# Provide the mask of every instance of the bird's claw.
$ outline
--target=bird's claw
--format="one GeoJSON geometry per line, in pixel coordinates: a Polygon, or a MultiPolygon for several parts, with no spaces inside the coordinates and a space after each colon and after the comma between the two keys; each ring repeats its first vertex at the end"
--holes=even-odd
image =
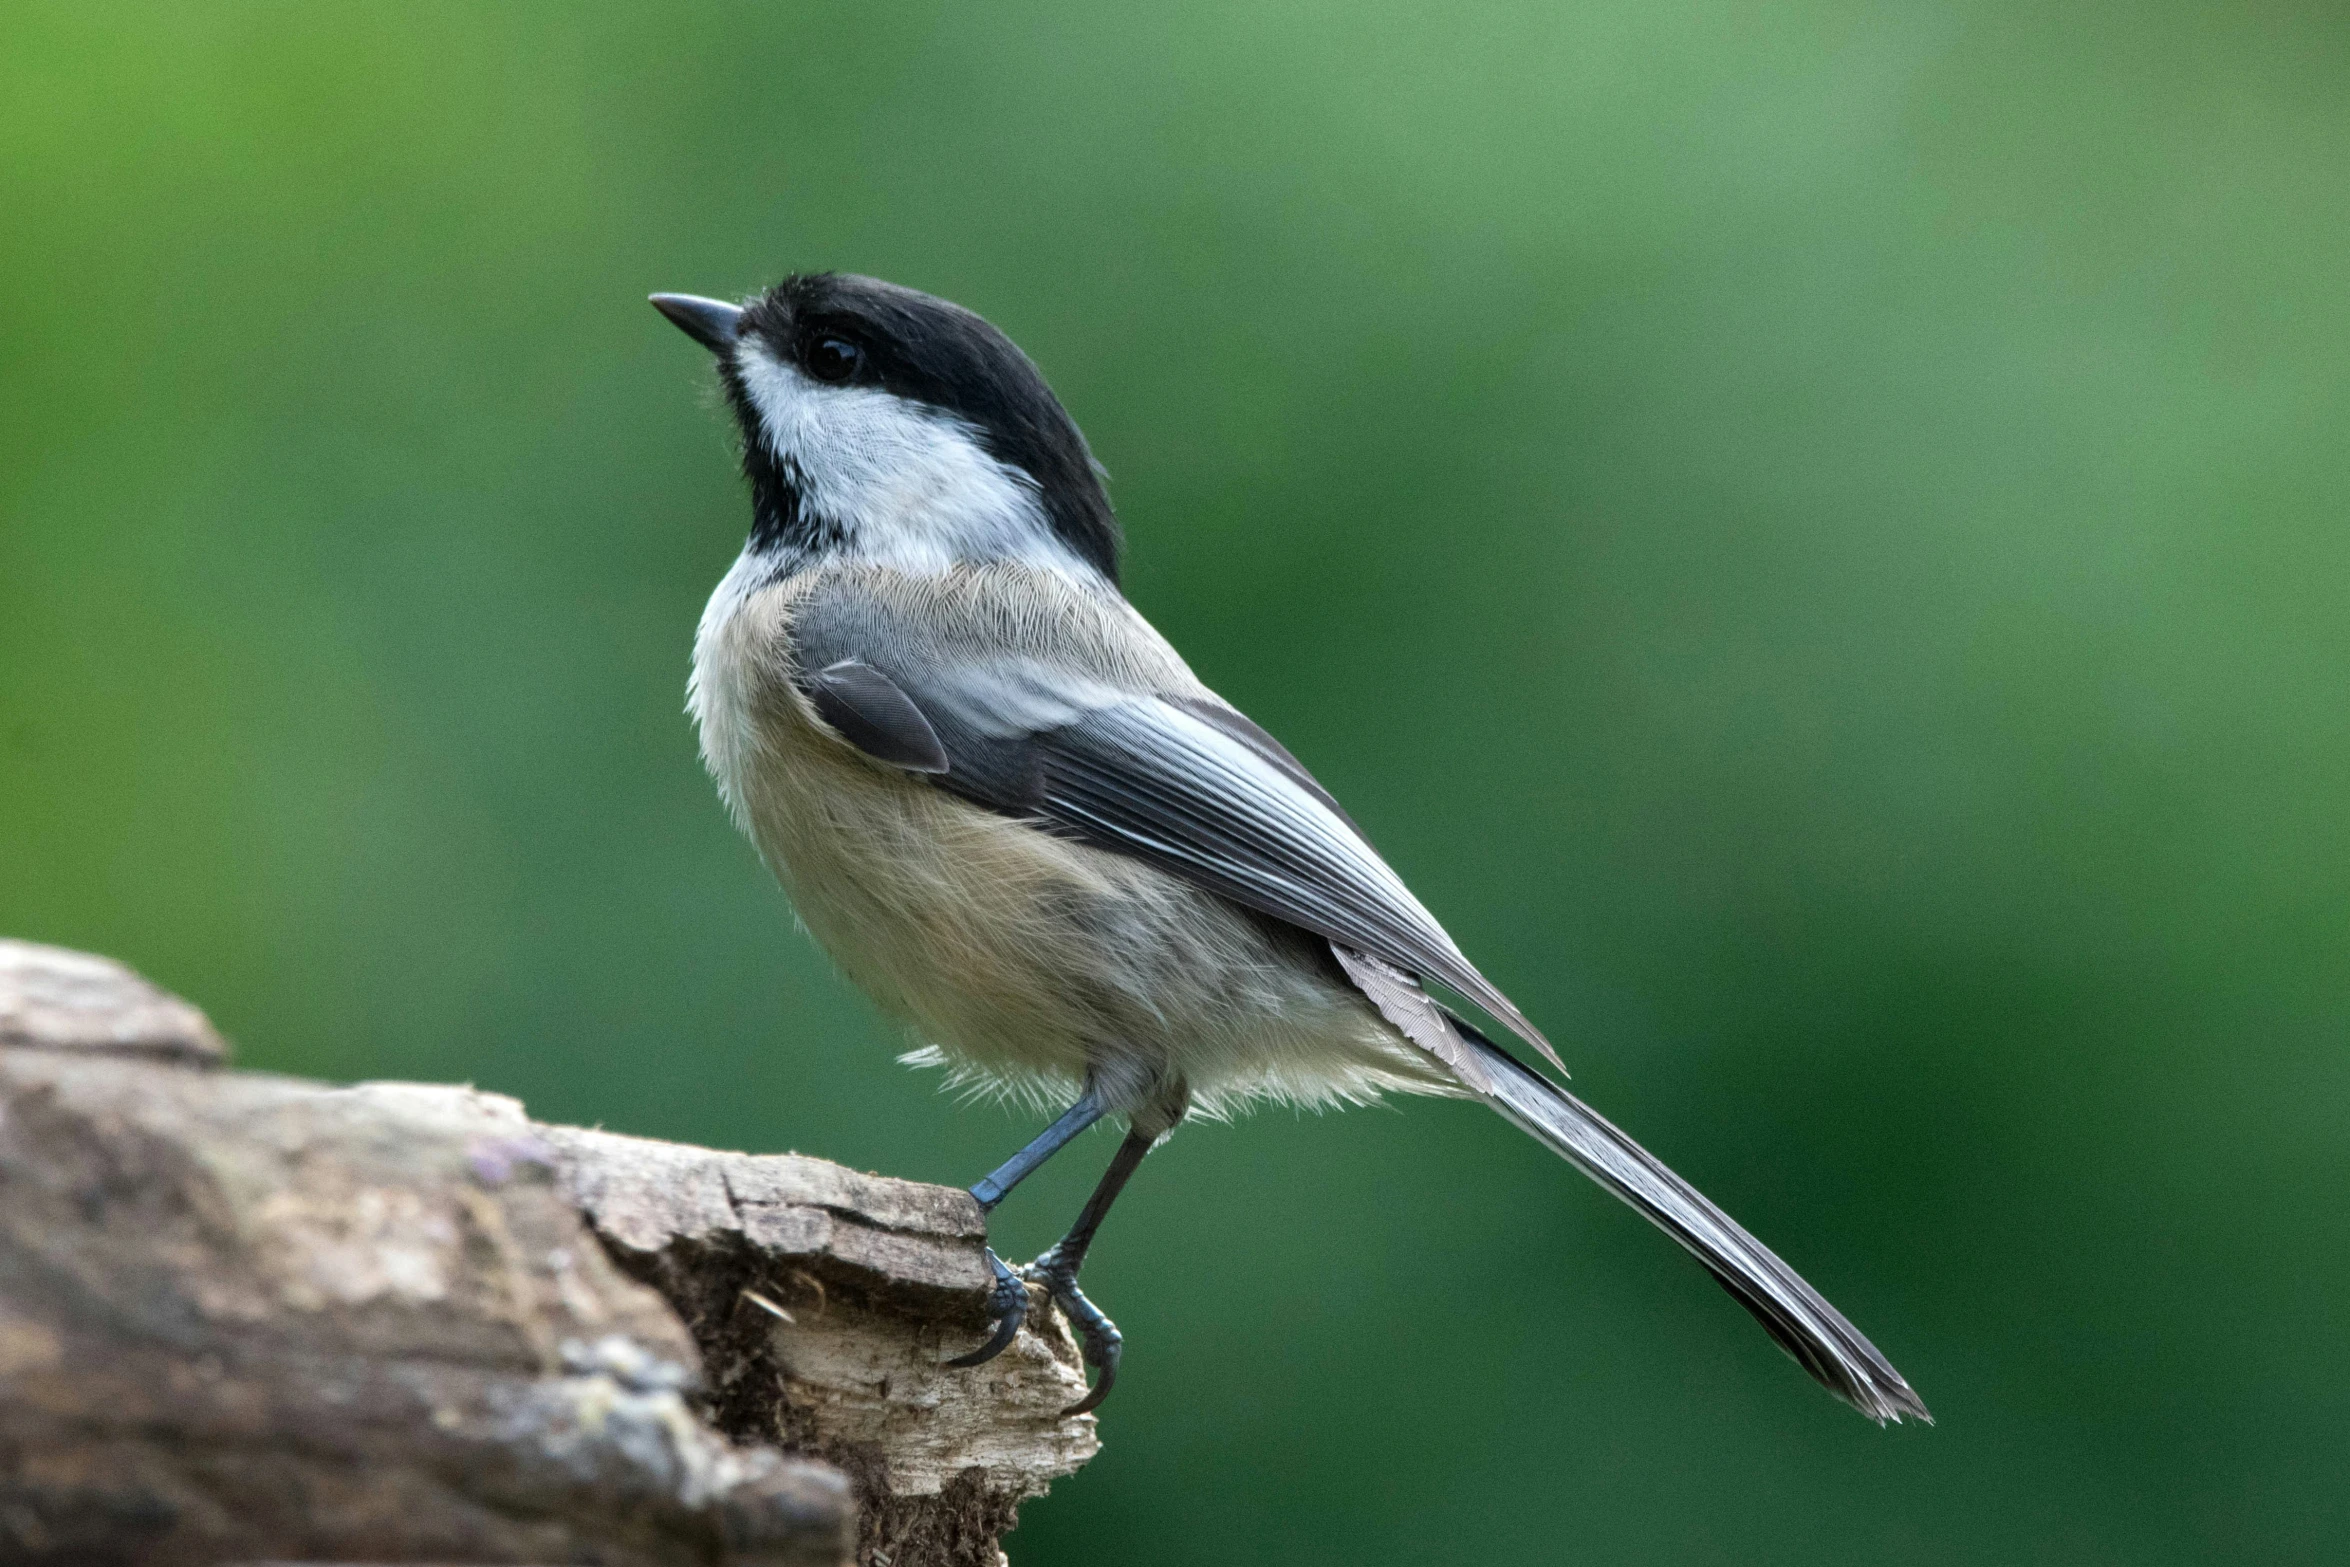
{"type": "Polygon", "coordinates": [[[1096,1371],[1097,1379],[1084,1398],[1060,1412],[1061,1419],[1091,1412],[1105,1400],[1114,1386],[1122,1354],[1122,1335],[1110,1318],[1091,1302],[1078,1287],[1075,1267],[1064,1261],[1056,1246],[1021,1271],[1028,1280],[1044,1285],[1077,1334],[1084,1362],[1096,1371]]]}
{"type": "Polygon", "coordinates": [[[995,1324],[990,1338],[976,1350],[945,1362],[949,1367],[968,1368],[983,1364],[997,1357],[1013,1342],[1023,1325],[1029,1303],[1027,1283],[988,1248],[985,1254],[993,1276],[989,1291],[988,1307],[995,1324]]]}
{"type": "Polygon", "coordinates": [[[989,1292],[989,1310],[995,1324],[989,1340],[974,1351],[946,1362],[949,1367],[970,1368],[995,1359],[1013,1342],[1024,1323],[1029,1303],[1028,1286],[1031,1282],[1043,1285],[1068,1319],[1078,1339],[1084,1362],[1096,1372],[1097,1379],[1083,1398],[1059,1413],[1062,1419],[1090,1412],[1105,1400],[1114,1386],[1122,1354],[1122,1335],[1113,1322],[1083,1294],[1077,1283],[1076,1268],[1056,1246],[1016,1273],[990,1247],[985,1254],[993,1276],[989,1292]]]}

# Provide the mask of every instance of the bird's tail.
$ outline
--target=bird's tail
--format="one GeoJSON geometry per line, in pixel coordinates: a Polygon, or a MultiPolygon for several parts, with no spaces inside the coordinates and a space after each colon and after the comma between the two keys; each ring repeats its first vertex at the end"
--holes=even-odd
{"type": "Polygon", "coordinates": [[[1457,1019],[1459,1032],[1486,1071],[1482,1092],[1499,1111],[1649,1220],[1693,1254],[1799,1364],[1833,1394],[1880,1423],[1912,1416],[1931,1423],[1931,1414],[1901,1375],[1853,1325],[1769,1249],[1608,1121],[1457,1019]]]}

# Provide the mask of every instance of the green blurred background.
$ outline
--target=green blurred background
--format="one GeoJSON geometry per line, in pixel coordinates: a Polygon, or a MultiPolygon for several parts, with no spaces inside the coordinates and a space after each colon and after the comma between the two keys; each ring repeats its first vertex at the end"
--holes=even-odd
{"type": "MultiPolygon", "coordinates": [[[[2350,29],[2318,5],[1553,3],[886,6],[24,5],[0,26],[0,931],[119,954],[209,1007],[254,1067],[479,1081],[551,1117],[966,1183],[1036,1122],[950,1101],[810,949],[699,773],[681,699],[691,626],[747,522],[705,358],[641,302],[649,289],[742,293],[797,267],[866,270],[968,302],[1038,358],[1115,476],[1135,598],[1216,685],[1314,765],[1483,966],[1559,1039],[1582,1089],[1810,1274],[1912,1377],[1943,1424],[1881,1433],[1821,1396],[1681,1254],[1481,1110],[1449,1104],[1188,1129],[1137,1181],[1087,1275],[1131,1344],[1100,1460],[1026,1511],[1017,1562],[2143,1563],[2340,1560],[2350,1545],[2350,826],[2350,29]]],[[[1111,1145],[1098,1132],[999,1218],[1021,1251],[1056,1234],[1111,1145]]]]}

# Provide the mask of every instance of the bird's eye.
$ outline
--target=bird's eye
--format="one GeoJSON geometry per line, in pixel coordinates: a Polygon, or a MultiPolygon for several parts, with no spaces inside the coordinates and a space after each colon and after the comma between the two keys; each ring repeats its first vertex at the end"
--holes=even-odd
{"type": "Polygon", "coordinates": [[[840,337],[823,337],[812,342],[803,355],[805,367],[817,380],[835,384],[847,382],[854,376],[863,358],[863,350],[857,345],[840,337]]]}

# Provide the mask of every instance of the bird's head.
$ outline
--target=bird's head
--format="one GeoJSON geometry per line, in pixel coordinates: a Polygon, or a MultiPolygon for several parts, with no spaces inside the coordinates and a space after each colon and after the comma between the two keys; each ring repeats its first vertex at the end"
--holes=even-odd
{"type": "Polygon", "coordinates": [[[1026,354],[973,311],[920,292],[859,275],[797,274],[739,306],[688,295],[655,294],[651,301],[668,319],[713,352],[740,431],[754,506],[750,553],[865,558],[923,571],[985,559],[1022,559],[1116,580],[1120,534],[1102,480],[1082,434],[1026,354]]]}

